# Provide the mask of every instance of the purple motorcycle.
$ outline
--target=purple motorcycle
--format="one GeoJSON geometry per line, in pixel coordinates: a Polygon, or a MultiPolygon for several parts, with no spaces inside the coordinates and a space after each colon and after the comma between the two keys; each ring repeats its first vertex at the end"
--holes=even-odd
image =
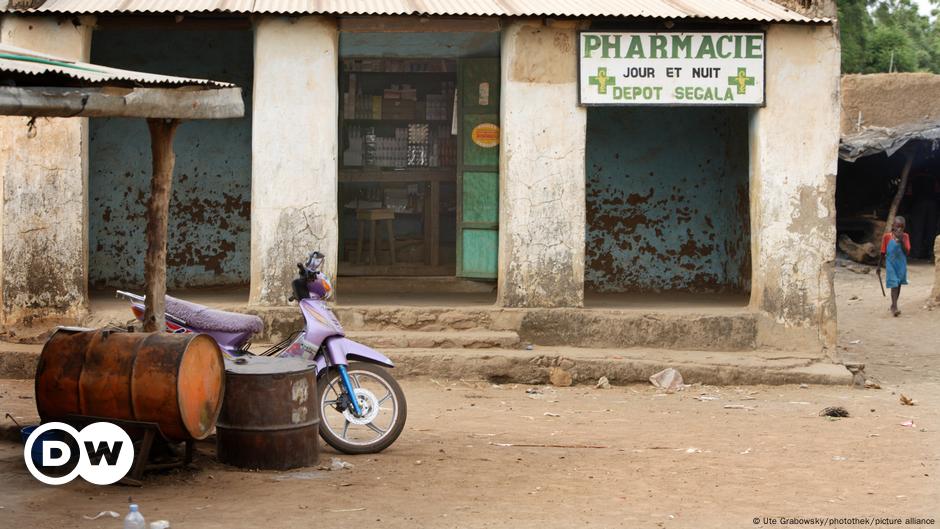
{"type": "MultiPolygon", "coordinates": [[[[331,282],[320,270],[325,256],[315,250],[304,263],[298,263],[299,275],[292,283],[293,293],[289,301],[297,301],[305,320],[305,328],[292,333],[288,338],[259,354],[265,356],[305,358],[316,363],[318,381],[317,392],[321,418],[319,428],[320,434],[327,443],[339,451],[350,454],[376,453],[390,446],[403,430],[407,413],[405,397],[399,385],[383,367],[394,367],[392,361],[375,350],[346,338],[342,326],[324,301],[332,296],[331,282]]],[[[190,332],[210,335],[217,341],[226,357],[233,360],[249,355],[250,337],[263,329],[263,321],[257,316],[216,310],[166,295],[166,318],[167,332],[190,332]]],[[[118,295],[132,301],[132,311],[139,320],[143,319],[145,297],[118,290],[118,295]]]]}

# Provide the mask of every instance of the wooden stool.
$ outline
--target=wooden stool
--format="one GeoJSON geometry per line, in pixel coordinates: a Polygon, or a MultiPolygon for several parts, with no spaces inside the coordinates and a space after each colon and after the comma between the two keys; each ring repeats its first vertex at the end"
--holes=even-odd
{"type": "Polygon", "coordinates": [[[368,264],[376,264],[376,226],[379,221],[385,221],[387,228],[387,235],[391,262],[392,266],[396,264],[395,243],[393,224],[395,217],[394,211],[387,209],[358,209],[356,213],[359,224],[356,255],[356,263],[360,265],[363,247],[365,226],[367,222],[370,223],[370,231],[368,264]]]}

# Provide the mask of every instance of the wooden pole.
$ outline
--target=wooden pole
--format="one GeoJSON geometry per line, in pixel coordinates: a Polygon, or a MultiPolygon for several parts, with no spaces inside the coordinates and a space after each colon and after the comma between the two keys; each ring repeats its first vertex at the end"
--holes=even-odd
{"type": "Polygon", "coordinates": [[[905,153],[906,157],[905,165],[902,170],[899,186],[895,196],[891,204],[886,222],[885,233],[891,232],[893,222],[907,186],[907,181],[915,156],[915,152],[909,150],[905,153]]]}
{"type": "Polygon", "coordinates": [[[940,235],[935,238],[934,244],[935,276],[932,291],[928,300],[928,306],[933,307],[940,306],[940,235]]]}
{"type": "Polygon", "coordinates": [[[173,140],[180,121],[175,119],[160,119],[152,118],[147,120],[151,138],[153,174],[151,184],[151,193],[147,207],[147,221],[146,232],[147,248],[145,260],[145,309],[143,327],[145,332],[165,331],[166,258],[167,248],[168,214],[175,157],[173,149],[173,140]]]}

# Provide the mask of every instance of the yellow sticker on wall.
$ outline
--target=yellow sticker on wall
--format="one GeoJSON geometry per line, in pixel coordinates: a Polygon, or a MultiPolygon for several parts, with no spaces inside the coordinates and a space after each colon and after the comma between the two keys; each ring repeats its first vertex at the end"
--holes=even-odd
{"type": "Polygon", "coordinates": [[[499,143],[499,128],[496,124],[490,123],[482,123],[472,128],[471,137],[473,143],[482,148],[491,148],[496,147],[499,143]]]}

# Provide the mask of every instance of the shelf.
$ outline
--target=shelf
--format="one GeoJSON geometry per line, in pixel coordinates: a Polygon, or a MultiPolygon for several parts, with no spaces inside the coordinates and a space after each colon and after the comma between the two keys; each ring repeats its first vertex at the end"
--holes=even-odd
{"type": "Polygon", "coordinates": [[[338,268],[338,275],[343,276],[448,276],[454,276],[456,272],[455,264],[448,264],[435,266],[409,263],[400,263],[396,265],[380,264],[375,265],[355,264],[348,261],[340,261],[338,268]]]}
{"type": "Polygon", "coordinates": [[[424,168],[408,168],[404,169],[356,168],[342,167],[339,171],[339,182],[389,182],[404,183],[413,182],[456,181],[456,167],[424,168]]]}
{"type": "Polygon", "coordinates": [[[363,71],[345,70],[344,68],[343,73],[347,75],[351,74],[382,75],[435,75],[453,77],[457,77],[457,72],[423,71],[363,71]]]}
{"type": "MultiPolygon", "coordinates": [[[[426,211],[405,210],[407,211],[397,211],[393,210],[393,213],[397,216],[414,216],[419,215],[424,216],[426,211]]],[[[347,205],[344,205],[343,208],[344,212],[348,213],[352,213],[360,209],[390,209],[388,208],[359,208],[347,205]]]]}
{"type": "Polygon", "coordinates": [[[450,124],[452,120],[437,120],[417,119],[395,118],[389,118],[385,119],[381,118],[342,118],[344,122],[349,123],[406,123],[429,124],[450,124]]]}

